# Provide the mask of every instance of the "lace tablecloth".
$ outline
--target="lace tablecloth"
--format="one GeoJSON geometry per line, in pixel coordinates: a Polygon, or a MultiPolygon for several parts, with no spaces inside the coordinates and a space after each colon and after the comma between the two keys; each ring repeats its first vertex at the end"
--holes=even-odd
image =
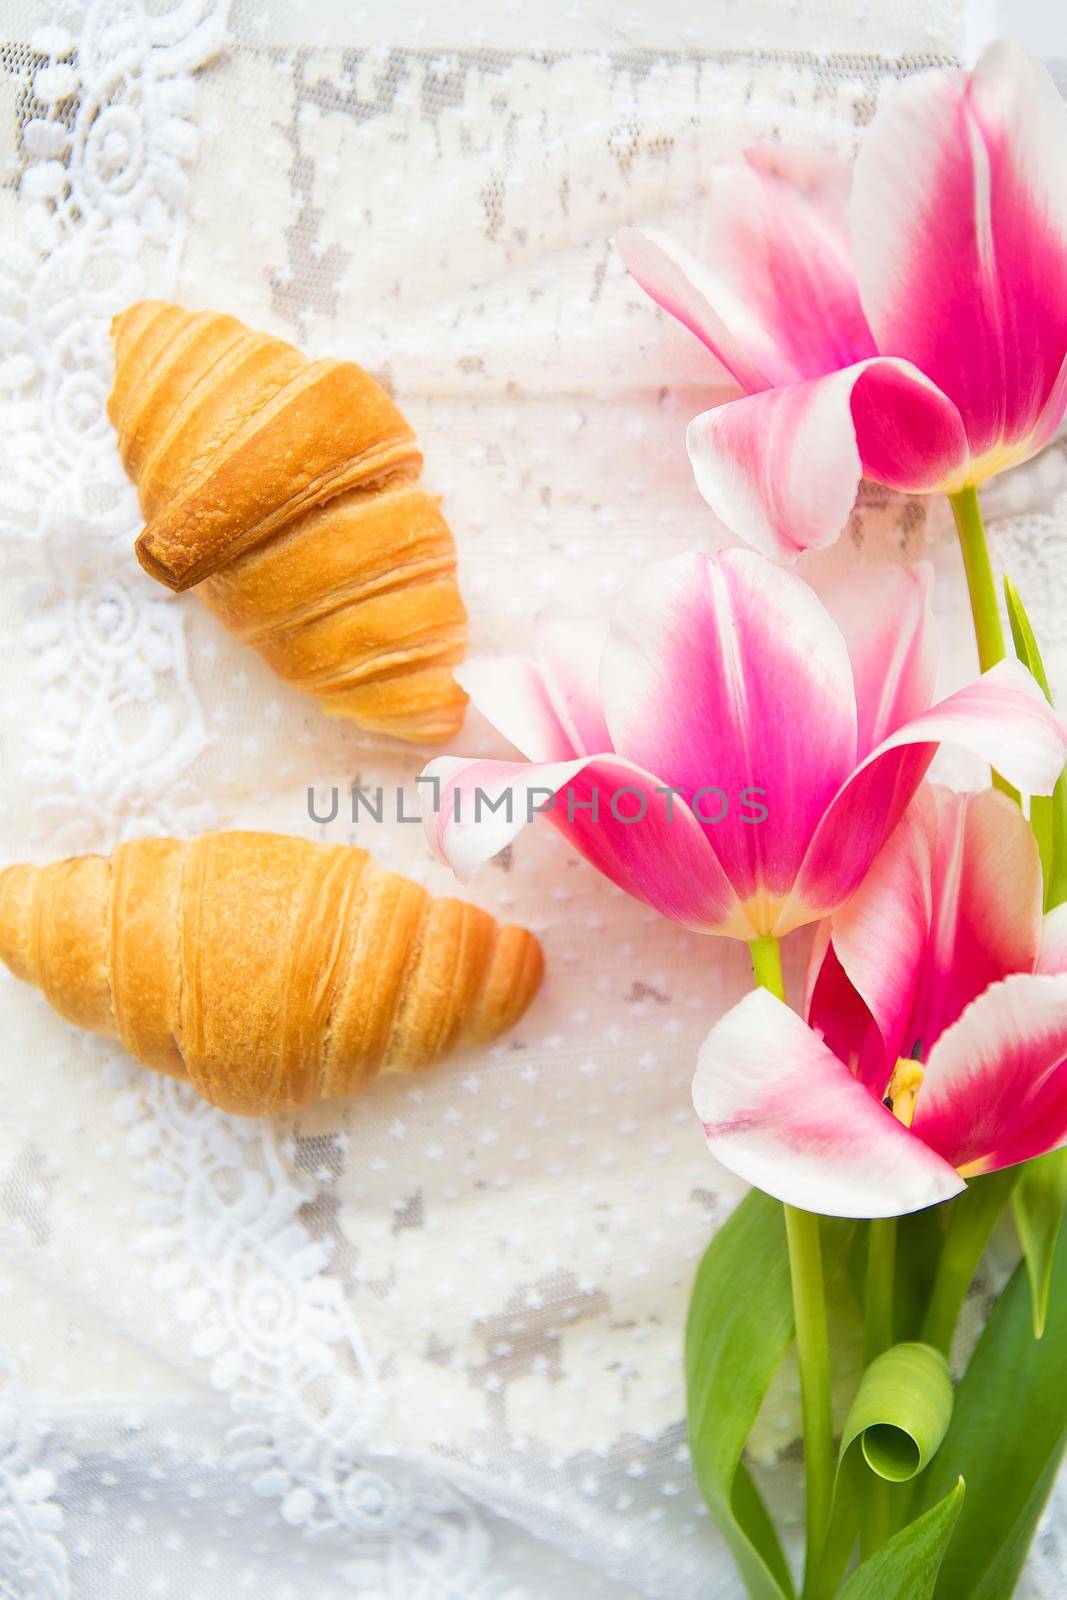
{"type": "MultiPolygon", "coordinates": [[[[2,295],[0,310],[0,650],[0,860],[49,859],[141,833],[258,825],[360,843],[437,890],[453,889],[414,827],[347,818],[349,786],[410,783],[424,758],[325,721],[188,598],[173,598],[141,573],[131,553],[139,518],[105,419],[111,313],[145,293],[227,310],[320,353],[349,354],[382,375],[417,428],[458,543],[475,649],[514,645],[540,602],[583,595],[602,605],[642,559],[723,536],[691,484],[682,433],[720,383],[699,345],[659,315],[624,276],[609,239],[623,221],[653,218],[701,248],[700,198],[709,163],[760,137],[809,139],[847,149],[895,72],[969,50],[972,19],[958,3],[895,7],[891,24],[866,7],[709,4],[699,25],[667,6],[658,22],[604,7],[536,7],[538,45],[521,48],[525,6],[503,7],[497,41],[462,5],[418,28],[384,8],[227,9],[208,0],[1,7],[2,295]],[[307,788],[342,792],[338,820],[320,827],[308,817],[307,788]]],[[[744,949],[687,935],[611,890],[546,830],[530,830],[466,892],[542,934],[550,968],[544,993],[511,1038],[412,1083],[382,1082],[363,1098],[269,1125],[227,1118],[55,1018],[38,995],[1,977],[0,1592],[21,1598],[232,1595],[458,1600],[734,1596],[736,1584],[692,1482],[685,1443],[680,1334],[695,1260],[740,1191],[706,1156],[687,1098],[695,1050],[711,1020],[749,981],[744,949]]],[[[1011,564],[1066,689],[1064,452],[1057,446],[990,497],[998,553],[1011,564]]],[[[867,490],[838,549],[810,565],[811,575],[876,553],[935,561],[949,684],[973,665],[960,575],[942,510],[867,490]]],[[[785,1374],[753,1441],[771,1499],[787,1512],[795,1503],[795,1396],[785,1374]]],[[[1050,1516],[1032,1564],[1031,1594],[1056,1595],[1058,1517],[1050,1516]]],[[[496,751],[493,734],[472,715],[457,749],[496,751]]]]}

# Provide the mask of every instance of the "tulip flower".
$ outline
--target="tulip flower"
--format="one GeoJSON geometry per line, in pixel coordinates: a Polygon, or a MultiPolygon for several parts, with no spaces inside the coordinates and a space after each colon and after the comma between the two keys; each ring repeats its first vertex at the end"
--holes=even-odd
{"type": "Polygon", "coordinates": [[[623,889],[688,928],[753,941],[820,919],[850,899],[916,791],[942,739],[992,761],[1026,792],[1049,792],[1063,764],[1066,735],[1026,668],[1008,661],[934,705],[935,642],[928,602],[929,573],[872,564],[841,582],[823,603],[799,577],[750,550],[725,550],[712,557],[695,551],[657,564],[637,575],[615,612],[606,636],[586,623],[548,616],[538,623],[536,658],[469,663],[457,674],[475,704],[526,757],[525,761],[437,759],[423,774],[427,832],[434,851],[464,879],[512,840],[534,813],[533,801],[584,856],[623,889]],[[435,779],[437,805],[430,809],[426,785],[435,779]]]}
{"type": "Polygon", "coordinates": [[[887,96],[866,133],[854,164],[812,152],[762,149],[747,153],[747,164],[714,169],[709,204],[710,261],[701,264],[658,233],[627,229],[617,239],[626,266],[648,293],[701,339],[746,394],[693,420],[687,442],[698,485],[722,521],[756,547],[782,561],[835,540],[845,524],[863,474],[898,490],[962,495],[1001,469],[1030,458],[1053,438],[1067,407],[1067,108],[1043,66],[1019,46],[1003,40],[985,50],[974,71],[937,70],[910,77],[887,96]]]}
{"type": "Polygon", "coordinates": [[[818,929],[809,975],[806,1022],[766,989],[755,990],[713,1028],[701,1052],[692,1095],[714,1156],[732,1171],[789,1204],[833,1215],[888,1218],[943,1201],[962,1191],[967,1178],[1019,1164],[1067,1143],[1067,906],[1041,917],[1041,870],[1033,834],[1017,807],[993,789],[966,796],[924,786],[852,901],[818,929]]]}

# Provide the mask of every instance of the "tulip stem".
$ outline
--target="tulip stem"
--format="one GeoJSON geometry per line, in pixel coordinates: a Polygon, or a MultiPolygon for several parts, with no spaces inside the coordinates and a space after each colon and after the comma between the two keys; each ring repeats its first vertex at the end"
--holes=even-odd
{"type": "MultiPolygon", "coordinates": [[[[949,496],[959,540],[967,582],[980,668],[983,673],[1006,657],[1006,642],[999,609],[998,595],[976,488],[972,484],[949,496]]],[[[1018,792],[994,771],[992,775],[993,785],[1018,802],[1018,792]]]]}
{"type": "MultiPolygon", "coordinates": [[[[791,1274],[803,1422],[806,1499],[806,1555],[804,1596],[812,1596],[817,1583],[818,1569],[829,1524],[834,1476],[834,1451],[827,1318],[819,1220],[816,1214],[785,1204],[784,1211],[791,1274]]],[[[756,938],[750,945],[755,982],[785,1002],[785,991],[779,941],[773,936],[756,938]]]]}
{"type": "Polygon", "coordinates": [[[803,1423],[806,1500],[806,1555],[804,1595],[813,1594],[830,1518],[834,1471],[834,1453],[828,1337],[823,1270],[818,1216],[786,1204],[784,1209],[791,1270],[803,1423]]]}
{"type": "Polygon", "coordinates": [[[997,591],[976,488],[970,485],[949,496],[957,530],[967,580],[981,672],[986,671],[1006,656],[1006,645],[999,609],[997,591]]]}
{"type": "Polygon", "coordinates": [[[893,1344],[893,1312],[897,1218],[889,1217],[872,1219],[868,1227],[868,1247],[865,1287],[864,1363],[868,1365],[893,1344]]]}
{"type": "Polygon", "coordinates": [[[763,987],[784,1002],[786,997],[779,939],[772,935],[758,937],[750,942],[750,948],[754,978],[758,987],[763,987]]]}
{"type": "MultiPolygon", "coordinates": [[[[894,1297],[897,1225],[896,1217],[872,1219],[869,1223],[865,1285],[864,1350],[865,1369],[894,1343],[894,1297]]],[[[890,1485],[872,1473],[864,1501],[861,1523],[861,1557],[865,1559],[879,1549],[891,1536],[893,1511],[890,1485]]]]}

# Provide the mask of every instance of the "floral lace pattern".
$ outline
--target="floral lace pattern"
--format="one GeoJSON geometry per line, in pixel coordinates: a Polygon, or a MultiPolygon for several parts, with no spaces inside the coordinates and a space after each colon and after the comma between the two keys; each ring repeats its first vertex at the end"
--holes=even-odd
{"type": "MultiPolygon", "coordinates": [[[[192,74],[222,43],[226,5],[186,0],[160,16],[138,5],[90,7],[77,34],[57,24],[39,29],[30,40],[33,62],[21,140],[23,217],[29,242],[7,262],[6,391],[24,423],[16,453],[6,548],[31,572],[27,640],[59,719],[40,731],[25,774],[48,796],[37,822],[62,849],[100,848],[128,828],[191,832],[210,824],[213,812],[188,773],[210,738],[187,669],[183,614],[130,560],[138,522],[133,492],[121,471],[104,413],[112,366],[106,328],[112,310],[146,292],[169,293],[183,240],[190,165],[197,150],[192,74]]],[[[274,1132],[220,1116],[180,1085],[144,1082],[116,1058],[112,1078],[136,1085],[116,1102],[116,1118],[133,1123],[127,1146],[149,1191],[139,1249],[155,1262],[154,1283],[190,1327],[192,1348],[242,1419],[230,1433],[230,1461],[261,1496],[279,1496],[283,1519],[317,1538],[341,1536],[345,1570],[355,1591],[403,1597],[480,1594],[487,1569],[488,1538],[461,1496],[407,1466],[394,1481],[369,1469],[362,1458],[385,1413],[381,1387],[339,1283],[326,1273],[329,1249],[309,1236],[297,1215],[308,1197],[292,1183],[274,1132]]],[[[66,1592],[50,1473],[23,1472],[1,1466],[3,1550],[26,1581],[12,1592],[44,1597],[66,1592]]]]}
{"type": "Polygon", "coordinates": [[[191,71],[218,50],[225,8],[197,0],[158,16],[139,6],[90,6],[77,34],[56,22],[33,33],[20,126],[19,186],[24,237],[4,252],[1,390],[3,396],[5,500],[4,536],[8,554],[29,570],[26,642],[45,690],[50,722],[36,731],[25,776],[48,795],[37,816],[52,841],[69,851],[90,847],[149,816],[174,829],[204,826],[211,812],[186,775],[207,737],[201,710],[189,685],[180,612],[130,562],[130,536],[138,525],[135,498],[111,446],[105,404],[110,384],[109,319],[116,306],[142,295],[149,277],[166,288],[181,246],[189,165],[196,152],[191,71]]]}
{"type": "Polygon", "coordinates": [[[39,1459],[48,1430],[43,1420],[33,1411],[20,1387],[10,1352],[0,1346],[0,1593],[23,1600],[66,1600],[70,1594],[68,1554],[62,1539],[64,1514],[54,1498],[57,1486],[55,1475],[39,1459]]]}
{"type": "Polygon", "coordinates": [[[404,1464],[376,1463],[369,1454],[386,1414],[385,1392],[340,1283],[329,1274],[330,1248],[310,1235],[299,1214],[308,1196],[291,1181],[292,1139],[255,1124],[221,1116],[182,1087],[162,1080],[145,1090],[141,1081],[116,1103],[116,1117],[131,1124],[127,1147],[152,1198],[145,1206],[138,1248],[155,1263],[153,1282],[189,1327],[193,1354],[210,1363],[211,1382],[229,1398],[240,1420],[227,1433],[227,1462],[262,1498],[278,1498],[282,1519],[311,1538],[337,1545],[339,1567],[354,1592],[418,1600],[487,1594],[489,1541],[475,1512],[448,1484],[404,1464]]]}

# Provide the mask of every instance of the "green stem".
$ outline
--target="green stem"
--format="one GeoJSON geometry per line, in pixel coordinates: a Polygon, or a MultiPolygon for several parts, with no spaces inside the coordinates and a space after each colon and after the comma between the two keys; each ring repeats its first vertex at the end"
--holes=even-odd
{"type": "MultiPolygon", "coordinates": [[[[997,591],[976,488],[970,485],[949,496],[958,535],[968,587],[980,668],[983,673],[1006,657],[1006,644],[999,608],[997,591]]],[[[991,776],[993,784],[1012,799],[1019,801],[1018,792],[994,771],[991,776]]]]}
{"type": "MultiPolygon", "coordinates": [[[[818,1568],[829,1524],[834,1474],[834,1448],[825,1290],[818,1216],[787,1204],[784,1210],[792,1283],[803,1422],[806,1495],[806,1556],[804,1596],[811,1596],[816,1588],[818,1568]]],[[[779,941],[773,937],[760,937],[750,944],[755,982],[785,1001],[785,992],[779,941]]]]}
{"type": "Polygon", "coordinates": [[[1006,656],[1005,639],[999,611],[997,592],[976,487],[969,486],[949,496],[955,521],[966,574],[978,652],[980,668],[984,672],[1006,656]]]}
{"type": "MultiPolygon", "coordinates": [[[[864,1366],[868,1366],[894,1343],[894,1296],[897,1218],[875,1218],[868,1224],[868,1244],[865,1285],[864,1366]]],[[[886,1543],[893,1530],[893,1512],[890,1484],[872,1473],[864,1501],[861,1528],[861,1556],[864,1560],[886,1543]]]]}
{"type": "Polygon", "coordinates": [[[750,942],[750,949],[754,976],[757,986],[765,988],[785,1003],[786,997],[779,939],[772,935],[758,937],[750,942]]]}
{"type": "Polygon", "coordinates": [[[834,1452],[827,1319],[818,1216],[785,1204],[784,1209],[791,1270],[803,1423],[806,1500],[806,1555],[804,1595],[811,1595],[815,1589],[819,1564],[829,1524],[834,1476],[834,1452]]]}
{"type": "Polygon", "coordinates": [[[868,1248],[865,1289],[864,1366],[868,1365],[893,1344],[893,1309],[897,1218],[874,1218],[868,1226],[868,1248]]]}
{"type": "Polygon", "coordinates": [[[966,1192],[953,1202],[950,1218],[925,1318],[922,1338],[948,1356],[963,1303],[994,1228],[1010,1198],[1021,1172],[1022,1167],[1013,1167],[972,1181],[966,1192]]]}

